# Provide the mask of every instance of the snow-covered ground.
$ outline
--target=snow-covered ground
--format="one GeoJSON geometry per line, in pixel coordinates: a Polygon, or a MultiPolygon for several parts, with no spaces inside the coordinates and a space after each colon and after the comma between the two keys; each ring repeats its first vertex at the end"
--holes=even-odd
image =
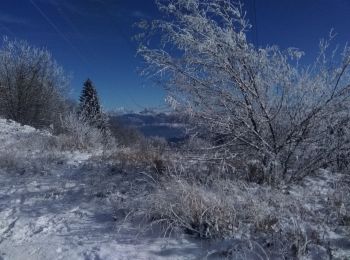
{"type": "Polygon", "coordinates": [[[107,167],[101,167],[91,162],[90,158],[94,154],[82,153],[66,153],[44,156],[40,151],[24,150],[28,143],[35,142],[33,136],[50,134],[38,131],[28,126],[21,126],[17,123],[0,119],[0,155],[2,162],[0,173],[0,259],[14,260],[19,259],[164,259],[193,259],[194,255],[203,254],[205,250],[200,245],[192,243],[185,239],[162,239],[155,236],[139,237],[136,230],[125,225],[122,229],[113,218],[113,199],[120,194],[121,198],[130,182],[124,179],[132,178],[138,176],[130,176],[126,178],[120,173],[107,167]],[[30,167],[37,162],[37,167],[30,167]],[[11,163],[12,158],[17,161],[11,163]]]}
{"type": "MultiPolygon", "coordinates": [[[[65,152],[48,149],[51,136],[48,132],[36,130],[27,126],[22,126],[12,121],[0,120],[0,260],[34,259],[189,259],[207,259],[221,259],[226,247],[232,246],[233,241],[215,242],[192,240],[188,237],[161,238],[157,233],[152,234],[149,230],[146,234],[139,235],[141,228],[135,223],[116,221],[115,217],[119,215],[116,200],[125,200],[148,189],[139,187],[147,184],[146,177],[136,171],[126,172],[99,159],[100,151],[90,152],[65,152]]],[[[297,199],[310,195],[310,201],[314,201],[312,195],[323,194],[326,199],[337,181],[337,175],[331,176],[324,171],[324,176],[306,178],[303,185],[295,185],[286,188],[286,192],[297,199]]],[[[325,236],[329,237],[333,255],[341,259],[350,259],[349,229],[325,230],[325,236]]],[[[312,209],[316,211],[327,201],[311,204],[312,209]]]]}

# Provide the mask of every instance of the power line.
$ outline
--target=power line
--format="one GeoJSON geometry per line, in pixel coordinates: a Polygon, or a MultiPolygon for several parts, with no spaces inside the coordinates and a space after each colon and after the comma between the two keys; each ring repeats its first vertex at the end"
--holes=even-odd
{"type": "Polygon", "coordinates": [[[69,17],[65,15],[63,10],[56,2],[55,6],[58,13],[72,30],[73,31],[75,32],[82,41],[81,43],[85,45],[86,49],[88,49],[89,52],[96,60],[97,56],[95,52],[95,51],[90,48],[89,47],[83,39],[85,38],[84,36],[78,28],[74,25],[72,21],[69,17]]]}
{"type": "Polygon", "coordinates": [[[65,40],[70,46],[78,55],[81,60],[88,66],[89,66],[87,60],[74,45],[65,35],[54,23],[45,13],[33,0],[29,0],[30,2],[33,6],[49,24],[63,40],[65,40]]]}

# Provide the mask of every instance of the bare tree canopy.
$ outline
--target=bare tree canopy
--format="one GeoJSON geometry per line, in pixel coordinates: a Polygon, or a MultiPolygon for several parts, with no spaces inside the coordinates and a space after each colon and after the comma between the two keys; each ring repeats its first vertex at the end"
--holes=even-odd
{"type": "Polygon", "coordinates": [[[61,67],[60,68],[47,50],[38,48],[31,46],[25,41],[11,41],[5,38],[0,49],[0,113],[7,118],[15,120],[23,124],[27,124],[37,127],[44,127],[58,122],[59,115],[62,111],[64,94],[67,86],[67,79],[61,67]]]}
{"type": "Polygon", "coordinates": [[[157,4],[165,19],[139,23],[143,33],[139,34],[140,44],[138,52],[144,59],[147,65],[143,72],[147,76],[154,78],[163,85],[168,92],[168,101],[175,108],[191,116],[199,130],[204,129],[212,136],[221,141],[211,150],[227,159],[234,158],[234,167],[242,173],[247,165],[241,162],[257,161],[272,181],[277,176],[289,180],[299,178],[312,171],[337,160],[339,155],[350,152],[347,138],[340,131],[348,131],[349,119],[350,48],[346,46],[341,52],[330,50],[330,43],[333,37],[332,31],[328,40],[321,40],[319,54],[314,63],[308,66],[300,66],[299,62],[303,55],[298,49],[292,48],[283,51],[276,46],[258,48],[247,40],[247,33],[251,27],[246,18],[241,4],[228,0],[158,0],[157,4]]]}

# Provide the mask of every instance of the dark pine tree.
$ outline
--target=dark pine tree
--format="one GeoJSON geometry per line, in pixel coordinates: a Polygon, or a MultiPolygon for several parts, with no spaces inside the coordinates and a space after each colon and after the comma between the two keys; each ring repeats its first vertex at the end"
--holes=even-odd
{"type": "Polygon", "coordinates": [[[90,123],[92,126],[100,128],[104,128],[105,126],[103,120],[104,122],[104,118],[100,105],[99,100],[96,89],[90,79],[87,79],[84,84],[84,86],[80,97],[79,116],[84,120],[90,123]]]}

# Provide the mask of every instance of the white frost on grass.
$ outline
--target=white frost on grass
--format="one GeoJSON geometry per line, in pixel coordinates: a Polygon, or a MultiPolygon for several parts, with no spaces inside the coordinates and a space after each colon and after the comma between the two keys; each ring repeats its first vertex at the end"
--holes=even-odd
{"type": "Polygon", "coordinates": [[[114,189],[115,195],[122,187],[119,175],[110,175],[107,169],[95,168],[87,165],[93,156],[101,155],[102,151],[86,152],[66,152],[52,151],[52,154],[44,155],[40,147],[33,150],[30,146],[36,147],[36,136],[46,137],[49,133],[42,131],[10,121],[0,119],[0,157],[12,159],[12,163],[0,164],[0,260],[63,259],[187,259],[203,253],[201,246],[179,239],[165,239],[154,237],[138,238],[136,228],[126,227],[122,233],[113,218],[113,206],[108,191],[114,189]]]}
{"type": "MultiPolygon", "coordinates": [[[[25,259],[180,259],[202,259],[209,255],[210,259],[222,259],[222,253],[234,245],[234,241],[215,242],[192,240],[185,236],[174,238],[159,238],[158,234],[147,233],[139,236],[140,228],[138,223],[115,221],[115,200],[131,200],[134,195],[131,191],[138,192],[137,183],[144,183],[139,174],[129,171],[125,174],[116,171],[97,159],[103,152],[102,150],[92,151],[63,151],[47,148],[46,143],[38,145],[37,141],[45,141],[51,134],[29,127],[20,125],[14,122],[0,119],[0,138],[3,142],[0,148],[0,159],[9,160],[6,162],[0,161],[0,259],[20,260],[25,259]]],[[[286,187],[287,196],[303,204],[310,211],[322,211],[327,198],[332,198],[342,175],[321,171],[317,175],[308,177],[301,183],[286,187]]],[[[336,229],[326,226],[321,228],[324,232],[324,237],[331,242],[332,254],[339,259],[347,259],[350,253],[349,231],[340,228],[336,229]]],[[[257,191],[250,190],[249,194],[253,200],[257,191]]],[[[238,195],[234,198],[238,201],[247,199],[238,195]]],[[[235,233],[235,239],[239,239],[239,233],[235,233]]],[[[126,152],[132,153],[133,151],[125,148],[126,152]]]]}

